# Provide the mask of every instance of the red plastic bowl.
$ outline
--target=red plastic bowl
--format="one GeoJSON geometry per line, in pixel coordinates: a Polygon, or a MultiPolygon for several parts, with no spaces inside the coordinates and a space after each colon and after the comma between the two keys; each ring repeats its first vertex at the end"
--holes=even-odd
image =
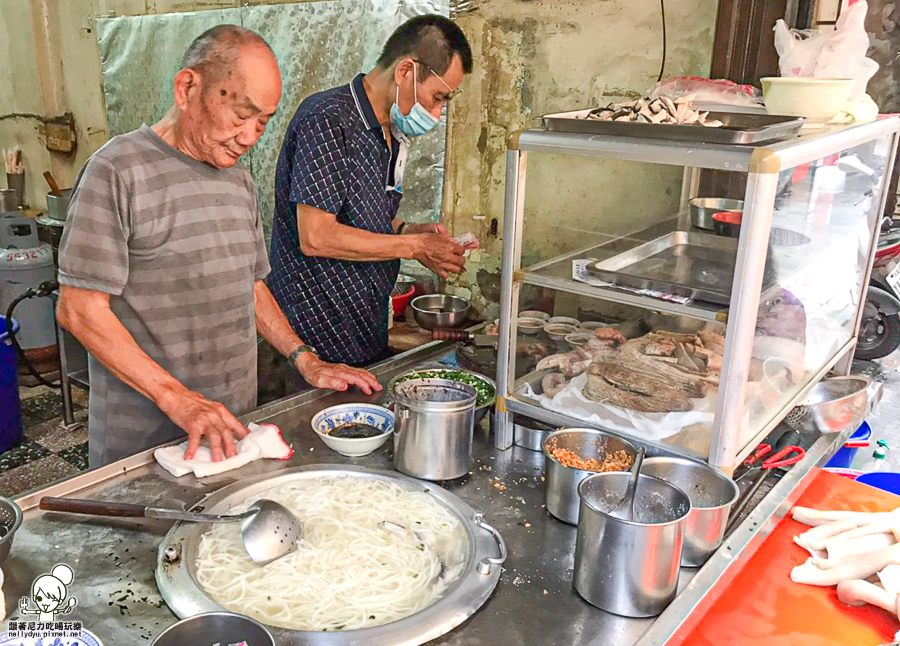
{"type": "Polygon", "coordinates": [[[407,292],[400,294],[391,296],[393,306],[394,316],[398,317],[402,316],[415,292],[415,285],[411,285],[407,292]]]}
{"type": "Polygon", "coordinates": [[[742,211],[723,211],[712,215],[714,230],[716,234],[736,238],[740,236],[740,228],[742,220],[742,211]]]}

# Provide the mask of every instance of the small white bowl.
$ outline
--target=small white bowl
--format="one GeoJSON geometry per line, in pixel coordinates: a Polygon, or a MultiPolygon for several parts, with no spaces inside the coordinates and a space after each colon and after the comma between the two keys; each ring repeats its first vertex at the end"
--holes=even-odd
{"type": "Polygon", "coordinates": [[[580,320],[571,317],[559,316],[555,316],[548,319],[547,323],[552,324],[562,324],[569,325],[577,329],[580,325],[580,320]]]}
{"type": "Polygon", "coordinates": [[[594,333],[598,329],[609,327],[608,324],[597,321],[585,321],[581,322],[579,327],[583,330],[588,331],[594,333]]]}
{"type": "Polygon", "coordinates": [[[550,315],[542,311],[534,310],[527,310],[519,312],[519,318],[536,318],[540,319],[545,322],[550,319],[550,315]]]}
{"type": "Polygon", "coordinates": [[[520,318],[517,319],[517,328],[518,332],[528,335],[534,335],[541,331],[544,326],[544,321],[538,318],[520,318]]]}
{"type": "Polygon", "coordinates": [[[596,335],[591,331],[576,330],[564,337],[565,341],[574,349],[582,346],[591,340],[596,338],[596,335]]]}
{"type": "Polygon", "coordinates": [[[567,335],[571,334],[578,329],[573,325],[561,323],[546,323],[543,328],[545,333],[554,341],[563,341],[567,335]]]}
{"type": "Polygon", "coordinates": [[[378,405],[363,403],[349,403],[334,406],[324,409],[315,415],[311,422],[311,426],[327,446],[342,455],[350,457],[358,457],[366,455],[381,447],[394,431],[394,415],[390,410],[378,405]],[[335,428],[348,423],[359,423],[368,424],[382,430],[380,435],[364,438],[344,438],[332,437],[328,433],[335,428]]]}

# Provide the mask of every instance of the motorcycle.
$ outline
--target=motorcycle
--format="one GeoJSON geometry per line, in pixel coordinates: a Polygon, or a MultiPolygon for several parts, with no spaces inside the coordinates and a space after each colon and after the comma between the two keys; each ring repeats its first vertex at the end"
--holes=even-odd
{"type": "Polygon", "coordinates": [[[856,358],[867,360],[882,358],[890,354],[900,346],[900,226],[894,224],[892,219],[884,218],[877,246],[855,354],[856,358]]]}

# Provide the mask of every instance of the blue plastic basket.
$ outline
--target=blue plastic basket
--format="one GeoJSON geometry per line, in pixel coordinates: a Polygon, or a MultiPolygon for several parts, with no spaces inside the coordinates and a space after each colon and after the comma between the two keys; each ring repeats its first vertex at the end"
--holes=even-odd
{"type": "MultiPolygon", "coordinates": [[[[826,468],[849,468],[851,465],[860,447],[853,447],[846,444],[838,450],[826,465],[826,468]]],[[[867,441],[871,438],[872,431],[867,422],[863,422],[853,435],[849,438],[848,443],[867,441]]]]}
{"type": "MultiPolygon", "coordinates": [[[[0,454],[19,443],[23,436],[23,429],[21,409],[18,387],[18,365],[16,353],[11,341],[8,337],[6,317],[0,315],[0,454]]],[[[12,318],[12,326],[13,332],[17,332],[19,328],[18,322],[12,318]]]]}
{"type": "Polygon", "coordinates": [[[895,494],[900,495],[900,473],[890,472],[871,472],[860,475],[857,479],[857,481],[895,494]]]}

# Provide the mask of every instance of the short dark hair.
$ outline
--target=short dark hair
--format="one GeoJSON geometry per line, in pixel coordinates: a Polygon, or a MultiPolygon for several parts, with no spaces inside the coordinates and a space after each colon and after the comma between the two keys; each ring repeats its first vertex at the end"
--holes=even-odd
{"type": "Polygon", "coordinates": [[[453,22],[447,18],[433,13],[412,18],[398,27],[388,39],[377,62],[377,66],[382,69],[387,69],[396,62],[405,57],[411,57],[427,66],[438,74],[444,74],[449,67],[455,54],[460,56],[464,73],[472,73],[473,59],[470,46],[462,30],[453,22]]]}
{"type": "Polygon", "coordinates": [[[272,51],[267,42],[255,32],[236,25],[222,24],[209,29],[193,40],[184,54],[182,61],[182,69],[192,69],[201,74],[208,85],[214,84],[227,74],[235,65],[242,47],[249,44],[260,44],[272,51]]]}

